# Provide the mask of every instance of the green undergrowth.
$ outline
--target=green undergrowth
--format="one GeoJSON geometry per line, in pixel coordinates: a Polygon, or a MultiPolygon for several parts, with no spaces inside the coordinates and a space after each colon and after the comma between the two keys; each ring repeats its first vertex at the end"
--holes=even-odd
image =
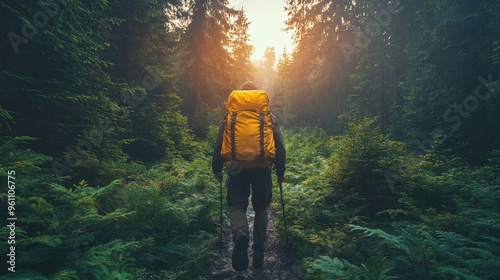
{"type": "MultiPolygon", "coordinates": [[[[283,187],[290,245],[301,260],[298,270],[307,279],[500,279],[500,151],[492,150],[484,166],[472,166],[461,159],[440,154],[436,147],[421,153],[409,152],[404,143],[391,140],[379,130],[375,119],[351,119],[345,131],[340,135],[330,136],[319,127],[285,128],[283,134],[287,150],[287,170],[283,187]]],[[[15,170],[15,214],[17,218],[15,233],[16,279],[195,279],[205,275],[211,261],[216,257],[219,219],[219,191],[210,169],[211,152],[216,128],[211,128],[209,136],[210,142],[193,142],[196,152],[187,159],[176,157],[148,167],[139,162],[106,162],[82,161],[83,169],[96,164],[113,172],[71,183],[75,178],[57,177],[50,167],[54,159],[29,149],[32,138],[20,137],[6,140],[0,144],[0,181],[7,182],[7,171],[15,170]]],[[[274,187],[273,207],[278,211],[277,225],[280,236],[284,234],[283,220],[280,216],[279,188],[274,187]]],[[[8,194],[5,190],[0,195],[0,207],[7,210],[8,194]]],[[[5,256],[11,252],[10,244],[3,242],[0,246],[0,253],[5,256]]],[[[6,241],[10,233],[9,227],[2,227],[0,233],[6,241]]],[[[12,278],[13,274],[3,274],[2,278],[12,278]]]]}
{"type": "MultiPolygon", "coordinates": [[[[138,163],[122,163],[114,165],[117,173],[125,176],[113,180],[107,185],[90,185],[86,179],[69,186],[66,179],[56,177],[50,168],[51,158],[32,151],[26,147],[32,138],[15,138],[0,144],[0,175],[2,182],[7,182],[7,170],[14,170],[16,187],[15,214],[17,218],[15,234],[15,251],[16,259],[15,274],[10,272],[2,277],[21,279],[192,279],[202,274],[214,256],[218,218],[218,189],[211,175],[210,158],[205,154],[194,155],[192,160],[178,159],[148,167],[138,163]]],[[[1,209],[7,209],[7,191],[0,193],[1,209]]],[[[1,242],[0,250],[4,257],[11,249],[6,242],[1,242]]],[[[7,240],[8,228],[4,226],[0,229],[3,240],[7,240]]],[[[204,145],[200,150],[208,150],[204,145]]]]}
{"type": "MultiPolygon", "coordinates": [[[[393,141],[381,133],[373,119],[351,120],[343,135],[329,136],[319,128],[312,127],[288,129],[283,132],[287,151],[286,182],[283,186],[290,243],[293,249],[302,259],[302,271],[306,279],[498,279],[500,275],[500,187],[499,151],[492,151],[487,165],[473,167],[460,159],[441,155],[432,149],[421,153],[412,153],[407,150],[404,143],[393,141]]],[[[278,229],[284,235],[282,219],[277,219],[278,229]]],[[[282,209],[275,198],[274,207],[282,209]]]]}

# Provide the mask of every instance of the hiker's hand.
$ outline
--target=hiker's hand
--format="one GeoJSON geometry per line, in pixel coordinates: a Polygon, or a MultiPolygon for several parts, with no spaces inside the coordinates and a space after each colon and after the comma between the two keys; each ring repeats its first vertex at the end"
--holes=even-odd
{"type": "Polygon", "coordinates": [[[222,176],[222,171],[219,172],[215,174],[214,173],[214,178],[216,179],[218,183],[222,183],[222,179],[223,175],[222,176]]]}
{"type": "Polygon", "coordinates": [[[284,176],[280,176],[282,177],[278,177],[278,183],[281,184],[283,183],[285,179],[284,176]]]}

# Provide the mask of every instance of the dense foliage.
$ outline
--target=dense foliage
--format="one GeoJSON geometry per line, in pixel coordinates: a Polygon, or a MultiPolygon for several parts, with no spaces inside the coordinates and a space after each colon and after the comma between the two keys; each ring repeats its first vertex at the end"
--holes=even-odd
{"type": "Polygon", "coordinates": [[[287,1],[288,25],[294,32],[297,46],[292,55],[283,55],[278,65],[276,89],[282,99],[279,109],[293,114],[286,120],[290,124],[317,124],[322,128],[287,131],[287,146],[294,151],[289,154],[288,184],[284,185],[288,198],[292,245],[303,258],[303,273],[310,279],[497,279],[500,274],[498,196],[498,149],[500,119],[494,111],[500,104],[498,49],[500,10],[498,1],[478,1],[470,4],[460,1],[287,1]]]}
{"type": "MultiPolygon", "coordinates": [[[[15,210],[18,221],[16,229],[16,272],[13,279],[45,279],[44,275],[53,279],[120,279],[160,277],[164,279],[190,279],[203,273],[214,254],[215,235],[218,218],[216,209],[218,194],[209,169],[209,157],[198,153],[195,160],[189,161],[179,158],[168,163],[157,164],[149,168],[139,163],[121,163],[112,170],[118,174],[117,179],[106,185],[90,185],[85,179],[71,186],[61,184],[59,179],[48,169],[43,168],[44,164],[52,159],[27,148],[31,138],[15,138],[0,145],[2,180],[6,181],[7,170],[15,170],[16,194],[16,205],[15,210]]],[[[1,208],[7,209],[7,193],[1,193],[1,208]]],[[[5,256],[9,251],[9,245],[2,241],[0,249],[5,256]]],[[[7,227],[2,227],[2,237],[9,234],[7,227]]]]}
{"type": "Polygon", "coordinates": [[[310,128],[286,131],[287,147],[294,152],[289,154],[288,183],[284,185],[290,236],[292,246],[303,259],[304,275],[311,279],[389,279],[393,278],[422,279],[497,279],[500,275],[498,265],[500,261],[499,211],[500,199],[498,159],[498,149],[491,154],[491,162],[480,166],[470,166],[458,158],[448,158],[431,153],[416,155],[409,152],[403,143],[391,141],[385,137],[370,119],[351,121],[346,133],[340,136],[329,137],[320,128],[310,128]]]}
{"type": "MultiPolygon", "coordinates": [[[[306,279],[500,279],[500,114],[500,2],[496,0],[464,1],[445,0],[399,1],[394,0],[354,1],[287,0],[284,6],[288,14],[287,29],[293,32],[297,47],[289,53],[269,47],[260,61],[252,65],[248,17],[225,0],[67,0],[25,1],[1,0],[0,11],[0,182],[15,182],[16,249],[16,278],[32,279],[194,279],[204,276],[217,253],[218,217],[218,189],[210,171],[210,159],[217,126],[227,93],[249,79],[269,90],[271,104],[281,124],[288,153],[284,193],[289,226],[290,244],[301,260],[299,269],[306,279]]],[[[13,250],[6,241],[12,231],[6,226],[1,228],[0,253],[5,256],[13,250]]],[[[8,209],[13,191],[1,188],[0,209],[8,209]]],[[[281,219],[276,219],[280,233],[284,231],[281,219]]],[[[14,276],[4,269],[2,277],[14,276]]]]}
{"type": "MultiPolygon", "coordinates": [[[[181,99],[178,92],[180,34],[178,30],[165,25],[177,15],[164,12],[173,5],[183,5],[176,1],[40,1],[34,4],[27,1],[1,1],[0,6],[2,40],[0,46],[1,75],[0,100],[0,168],[2,185],[11,179],[15,183],[16,249],[16,277],[31,279],[48,277],[54,279],[124,279],[157,275],[163,279],[190,279],[204,273],[214,252],[216,219],[214,183],[209,168],[208,145],[195,140],[188,126],[187,119],[180,111],[181,99]],[[8,170],[16,175],[8,178],[8,170]]],[[[2,190],[1,209],[7,209],[8,193],[2,190]]],[[[10,244],[2,242],[0,249],[3,256],[10,252],[10,244]]],[[[8,227],[2,227],[2,236],[9,236],[8,227]]]]}

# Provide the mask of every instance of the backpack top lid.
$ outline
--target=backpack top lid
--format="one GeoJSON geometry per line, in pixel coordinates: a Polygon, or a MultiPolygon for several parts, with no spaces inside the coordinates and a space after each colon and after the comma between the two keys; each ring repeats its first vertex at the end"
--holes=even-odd
{"type": "Polygon", "coordinates": [[[227,107],[228,112],[246,111],[254,111],[269,112],[269,99],[265,91],[261,90],[235,90],[231,92],[228,98],[227,107]]]}

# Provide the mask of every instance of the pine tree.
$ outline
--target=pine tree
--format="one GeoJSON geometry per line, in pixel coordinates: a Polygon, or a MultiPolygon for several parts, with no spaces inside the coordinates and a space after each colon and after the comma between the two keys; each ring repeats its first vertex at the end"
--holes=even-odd
{"type": "Polygon", "coordinates": [[[8,126],[2,126],[2,133],[11,136],[29,136],[40,139],[32,144],[35,149],[51,155],[59,155],[64,152],[80,149],[79,155],[94,152],[98,149],[95,145],[82,147],[85,140],[85,132],[102,126],[102,122],[114,114],[114,106],[108,94],[113,91],[115,85],[104,70],[111,64],[101,53],[109,46],[108,31],[119,22],[117,18],[107,15],[108,1],[93,1],[89,3],[74,1],[50,5],[42,1],[36,4],[26,1],[8,1],[0,3],[1,17],[0,32],[8,35],[1,38],[1,72],[0,102],[4,110],[12,116],[12,123],[8,126]]]}
{"type": "Polygon", "coordinates": [[[493,111],[499,106],[498,99],[492,91],[492,83],[499,79],[500,68],[493,63],[494,57],[495,42],[500,36],[499,18],[500,4],[496,1],[484,1],[469,3],[457,1],[427,1],[406,7],[412,11],[409,15],[414,23],[411,27],[409,35],[411,39],[405,48],[411,68],[402,86],[406,92],[404,110],[404,124],[412,141],[416,142],[427,139],[441,143],[443,148],[472,160],[477,161],[498,143],[499,135],[499,124],[497,114],[493,111]]]}
{"type": "MultiPolygon", "coordinates": [[[[173,29],[166,29],[165,24],[176,19],[173,14],[169,18],[164,11],[169,7],[165,1],[112,1],[111,12],[124,20],[112,31],[112,43],[108,55],[115,63],[110,70],[113,80],[122,81],[122,89],[114,96],[115,102],[124,111],[120,116],[119,123],[126,129],[117,136],[125,141],[124,148],[125,152],[135,160],[153,162],[179,155],[187,156],[187,145],[190,138],[185,118],[180,114],[181,100],[176,89],[177,67],[178,36],[173,29]]],[[[169,1],[174,3],[178,1],[169,1]]]]}
{"type": "Polygon", "coordinates": [[[292,77],[290,72],[292,63],[290,55],[287,52],[285,47],[283,53],[279,60],[277,64],[276,71],[276,78],[273,84],[273,95],[272,102],[277,105],[272,107],[275,112],[278,110],[281,115],[285,109],[286,110],[285,100],[288,92],[291,90],[288,86],[292,83],[291,79],[292,77]]]}
{"type": "Polygon", "coordinates": [[[361,8],[364,10],[359,19],[359,26],[365,26],[364,30],[359,28],[357,35],[365,40],[358,39],[357,49],[360,53],[355,71],[351,76],[352,92],[349,96],[349,108],[351,112],[361,117],[368,116],[377,116],[384,132],[391,131],[395,136],[399,136],[394,128],[401,117],[398,108],[402,103],[402,91],[398,84],[404,80],[405,76],[404,69],[408,68],[406,56],[403,51],[404,47],[409,43],[405,34],[407,23],[405,13],[409,10],[399,6],[398,10],[387,9],[387,1],[371,1],[361,8]],[[375,34],[376,29],[380,30],[379,34],[375,34]]]}
{"type": "Polygon", "coordinates": [[[294,36],[297,46],[293,55],[294,70],[292,74],[296,82],[290,94],[290,109],[299,114],[301,119],[311,122],[315,122],[319,120],[321,124],[330,125],[336,119],[338,115],[346,111],[349,86],[348,76],[353,66],[350,62],[352,58],[347,59],[343,50],[345,44],[353,46],[354,42],[351,27],[357,23],[358,9],[362,2],[349,0],[337,1],[320,1],[314,0],[302,1],[288,0],[286,8],[289,14],[289,18],[287,22],[288,30],[294,31],[294,36]]]}
{"type": "Polygon", "coordinates": [[[200,136],[205,134],[209,123],[215,121],[210,118],[211,108],[223,108],[223,103],[230,91],[237,85],[229,84],[236,79],[231,76],[234,72],[231,68],[234,63],[228,49],[229,41],[230,17],[237,12],[227,7],[228,3],[226,0],[198,0],[190,2],[190,22],[183,36],[186,52],[184,58],[182,74],[180,80],[181,96],[184,100],[183,108],[195,133],[200,136]]]}
{"type": "Polygon", "coordinates": [[[250,23],[245,15],[244,10],[240,10],[237,14],[236,19],[231,26],[230,35],[230,51],[235,65],[233,66],[235,73],[233,74],[236,80],[234,84],[238,85],[242,84],[246,81],[253,80],[255,70],[250,58],[254,50],[253,46],[249,45],[250,37],[248,31],[250,23]]]}
{"type": "Polygon", "coordinates": [[[258,87],[268,91],[272,88],[276,75],[275,65],[276,61],[276,55],[274,47],[267,47],[261,59],[258,63],[257,68],[256,82],[258,87]]]}

